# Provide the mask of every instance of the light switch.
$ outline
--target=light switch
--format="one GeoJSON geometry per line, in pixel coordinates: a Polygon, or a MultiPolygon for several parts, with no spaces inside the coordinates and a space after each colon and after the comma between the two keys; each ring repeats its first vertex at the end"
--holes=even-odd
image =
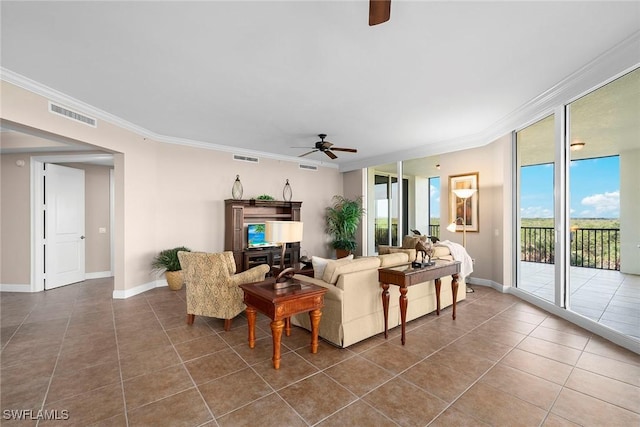
{"type": "Polygon", "coordinates": [[[106,232],[106,228],[104,227],[99,227],[99,231],[98,229],[99,234],[105,234],[106,232]]]}

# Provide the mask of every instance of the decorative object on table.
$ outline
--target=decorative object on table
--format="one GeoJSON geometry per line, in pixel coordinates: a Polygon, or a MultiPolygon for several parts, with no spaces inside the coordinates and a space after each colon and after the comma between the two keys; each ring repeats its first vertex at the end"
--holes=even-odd
{"type": "Polygon", "coordinates": [[[283,200],[286,201],[291,201],[292,197],[292,189],[288,179],[286,179],[286,181],[285,185],[283,189],[283,200]]]}
{"type": "Polygon", "coordinates": [[[431,260],[434,251],[432,241],[425,236],[421,236],[420,240],[416,243],[415,247],[416,251],[416,257],[412,264],[412,268],[422,268],[430,266],[435,265],[435,262],[431,260]],[[421,255],[421,260],[422,261],[418,262],[418,255],[421,255]],[[425,263],[425,258],[428,260],[425,263]]]}
{"type": "Polygon", "coordinates": [[[178,252],[182,251],[185,252],[190,252],[191,250],[183,246],[164,250],[155,256],[151,264],[153,269],[158,272],[158,274],[164,273],[169,288],[176,291],[181,289],[183,287],[184,281],[180,262],[178,256],[178,252]]]}
{"type": "Polygon", "coordinates": [[[236,265],[232,251],[226,251],[221,253],[187,252],[179,251],[178,256],[183,269],[186,286],[187,324],[193,324],[196,315],[224,319],[224,331],[230,331],[232,319],[245,310],[245,305],[243,301],[244,294],[239,285],[243,284],[264,281],[266,275],[269,271],[269,266],[262,264],[236,274],[236,265]]]}
{"type": "Polygon", "coordinates": [[[415,235],[417,236],[421,236],[422,234],[419,230],[415,229],[411,229],[410,231],[415,235]]]}
{"type": "MultiPolygon", "coordinates": [[[[462,245],[466,250],[466,234],[470,222],[475,226],[475,230],[470,231],[478,231],[477,216],[477,207],[478,203],[477,196],[477,191],[478,173],[454,177],[450,177],[450,185],[453,178],[465,177],[455,182],[456,186],[450,186],[454,195],[456,209],[454,211],[456,215],[451,223],[446,229],[451,232],[458,231],[459,222],[462,226],[462,232],[463,234],[462,245]],[[458,216],[458,200],[462,200],[462,216],[458,216]],[[470,201],[471,203],[471,216],[467,215],[467,208],[470,201]]],[[[472,293],[475,291],[469,286],[467,286],[467,293],[472,293]]]]}
{"type": "Polygon", "coordinates": [[[474,172],[461,175],[449,176],[449,187],[451,194],[449,201],[449,224],[453,223],[454,231],[471,232],[479,232],[479,226],[478,208],[479,200],[478,173],[474,172]]]}
{"type": "MultiPolygon", "coordinates": [[[[280,258],[280,262],[279,269],[280,273],[285,273],[284,263],[287,243],[300,242],[303,237],[303,223],[298,221],[265,221],[265,240],[269,242],[276,243],[282,247],[280,258]]],[[[293,284],[292,279],[287,273],[277,278],[273,285],[274,289],[279,289],[288,287],[293,284]]]]}
{"type": "Polygon", "coordinates": [[[275,200],[275,198],[271,196],[266,194],[263,194],[256,197],[256,200],[264,200],[271,201],[275,200]]]}
{"type": "Polygon", "coordinates": [[[333,198],[333,205],[326,208],[326,213],[325,217],[326,223],[326,232],[331,235],[332,240],[331,245],[336,251],[337,258],[342,258],[355,251],[357,245],[356,238],[356,234],[360,220],[365,211],[362,205],[362,196],[355,199],[350,199],[336,194],[333,198]]]}
{"type": "Polygon", "coordinates": [[[236,174],[236,178],[232,187],[232,197],[233,199],[238,200],[242,199],[243,193],[243,187],[238,174],[237,176],[236,174]]]}

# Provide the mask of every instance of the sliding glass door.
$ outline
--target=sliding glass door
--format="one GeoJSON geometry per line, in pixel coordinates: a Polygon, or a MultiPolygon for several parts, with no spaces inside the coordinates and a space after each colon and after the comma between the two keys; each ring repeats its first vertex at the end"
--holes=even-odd
{"type": "Polygon", "coordinates": [[[556,277],[554,268],[555,262],[555,218],[554,181],[555,157],[554,115],[550,115],[517,132],[516,137],[516,150],[518,197],[519,244],[520,248],[517,269],[519,276],[517,287],[552,303],[555,301],[556,277]]]}
{"type": "Polygon", "coordinates": [[[640,266],[638,262],[640,234],[640,119],[640,69],[636,69],[585,95],[555,110],[555,114],[546,117],[516,132],[517,232],[518,253],[516,287],[521,290],[630,336],[640,339],[640,266]]]}

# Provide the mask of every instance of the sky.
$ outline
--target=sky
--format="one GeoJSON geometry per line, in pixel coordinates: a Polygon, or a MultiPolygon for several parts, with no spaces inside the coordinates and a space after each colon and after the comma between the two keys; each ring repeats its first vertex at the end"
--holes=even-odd
{"type": "MultiPolygon", "coordinates": [[[[572,161],[570,171],[570,218],[619,218],[620,206],[619,201],[620,177],[618,156],[572,161]]],[[[523,167],[521,171],[521,218],[553,218],[553,164],[523,167]]]]}

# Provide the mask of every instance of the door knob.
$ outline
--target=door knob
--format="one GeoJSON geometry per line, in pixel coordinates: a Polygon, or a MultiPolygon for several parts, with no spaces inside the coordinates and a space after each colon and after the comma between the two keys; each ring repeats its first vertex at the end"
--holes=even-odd
{"type": "Polygon", "coordinates": [[[85,236],[83,235],[79,237],[81,238],[79,239],[85,239],[85,236]]]}

